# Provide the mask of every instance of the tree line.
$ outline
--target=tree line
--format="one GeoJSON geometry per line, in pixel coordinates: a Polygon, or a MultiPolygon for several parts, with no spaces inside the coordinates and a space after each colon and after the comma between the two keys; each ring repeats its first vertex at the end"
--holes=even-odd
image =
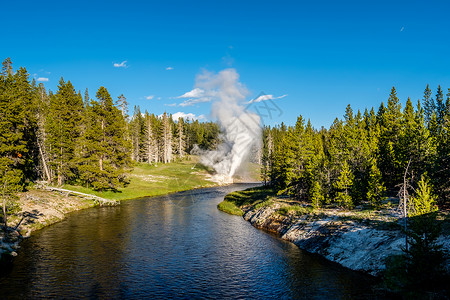
{"type": "Polygon", "coordinates": [[[165,112],[160,116],[141,112],[139,106],[136,106],[132,117],[129,123],[129,127],[130,139],[132,143],[132,150],[131,157],[133,161],[154,164],[159,162],[166,163],[182,159],[197,145],[202,149],[214,149],[220,141],[219,136],[220,127],[217,123],[211,122],[201,122],[197,120],[185,120],[181,117],[175,120],[165,112]]]}
{"type": "Polygon", "coordinates": [[[132,117],[128,116],[127,99],[121,94],[115,102],[105,87],[100,87],[95,94],[95,99],[91,99],[86,88],[83,96],[81,90],[77,92],[71,82],[60,79],[56,92],[47,91],[42,83],[36,84],[34,79],[30,81],[28,72],[22,67],[14,72],[11,61],[8,57],[2,64],[0,79],[0,182],[3,199],[12,200],[17,192],[22,191],[27,183],[39,180],[44,180],[52,184],[62,185],[66,183],[82,185],[97,190],[116,190],[129,182],[126,175],[133,165],[133,161],[152,164],[165,163],[184,158],[196,143],[203,149],[212,149],[219,140],[219,127],[216,123],[185,120],[181,118],[175,121],[166,113],[160,116],[141,112],[137,106],[132,117]]]}
{"type": "Polygon", "coordinates": [[[294,126],[281,125],[273,127],[265,127],[263,132],[262,175],[265,182],[271,184],[281,193],[311,202],[316,207],[332,203],[344,208],[350,209],[364,202],[378,207],[387,196],[396,196],[402,185],[419,191],[433,186],[433,190],[439,197],[439,203],[444,204],[450,198],[450,142],[449,138],[450,124],[450,88],[444,101],[444,92],[440,85],[434,96],[428,84],[422,99],[417,101],[415,107],[409,97],[403,109],[393,86],[386,107],[382,101],[377,111],[373,108],[355,112],[348,104],[343,119],[336,118],[329,129],[324,128],[316,129],[300,115],[294,126]]]}

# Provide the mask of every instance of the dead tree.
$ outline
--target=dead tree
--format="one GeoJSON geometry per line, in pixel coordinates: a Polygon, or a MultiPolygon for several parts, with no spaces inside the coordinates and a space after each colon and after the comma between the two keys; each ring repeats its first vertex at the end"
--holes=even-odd
{"type": "Polygon", "coordinates": [[[408,222],[408,213],[413,210],[414,210],[414,206],[408,190],[414,190],[411,184],[413,180],[413,174],[411,174],[411,178],[408,178],[408,173],[411,161],[410,159],[405,170],[403,178],[403,182],[400,187],[398,194],[399,200],[400,198],[398,209],[402,214],[404,223],[405,237],[405,248],[408,252],[408,242],[407,238],[408,222]]]}

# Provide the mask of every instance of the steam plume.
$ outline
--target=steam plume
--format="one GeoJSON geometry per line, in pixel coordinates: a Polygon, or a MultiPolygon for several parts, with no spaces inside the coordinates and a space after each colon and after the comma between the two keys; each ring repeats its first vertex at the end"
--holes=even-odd
{"type": "Polygon", "coordinates": [[[245,110],[244,103],[245,97],[248,93],[247,89],[239,82],[239,75],[235,69],[226,69],[216,74],[205,71],[196,77],[196,87],[205,91],[204,94],[213,98],[212,109],[211,113],[212,117],[217,119],[221,127],[223,143],[214,151],[197,151],[201,156],[201,163],[211,167],[217,172],[216,178],[224,182],[232,182],[232,177],[235,173],[237,169],[248,156],[253,145],[260,142],[261,132],[260,119],[258,115],[245,110]]]}

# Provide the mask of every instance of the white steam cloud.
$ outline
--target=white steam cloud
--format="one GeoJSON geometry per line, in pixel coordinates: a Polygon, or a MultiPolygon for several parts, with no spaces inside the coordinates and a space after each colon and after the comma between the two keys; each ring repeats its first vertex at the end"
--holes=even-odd
{"type": "Polygon", "coordinates": [[[214,95],[212,106],[211,116],[217,119],[221,127],[223,143],[214,151],[203,151],[197,148],[195,152],[200,154],[202,164],[212,167],[217,172],[216,179],[226,183],[232,182],[232,177],[235,173],[237,169],[248,156],[253,145],[260,142],[261,134],[260,117],[256,114],[245,110],[245,97],[248,93],[247,89],[239,82],[239,75],[235,69],[226,69],[216,74],[208,72],[196,76],[196,88],[192,91],[203,91],[201,94],[214,95]]]}

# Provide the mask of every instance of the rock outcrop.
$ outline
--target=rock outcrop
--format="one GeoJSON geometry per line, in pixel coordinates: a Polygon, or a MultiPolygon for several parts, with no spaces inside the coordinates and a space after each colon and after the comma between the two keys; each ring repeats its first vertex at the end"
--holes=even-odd
{"type": "MultiPolygon", "coordinates": [[[[277,203],[257,209],[249,207],[245,208],[244,219],[248,221],[255,227],[276,233],[282,238],[295,244],[304,250],[321,255],[327,259],[350,269],[365,272],[378,277],[385,268],[385,261],[388,256],[401,253],[401,247],[405,242],[404,234],[397,228],[389,228],[389,224],[365,224],[347,217],[324,213],[317,215],[306,214],[298,216],[294,214],[280,215],[277,211],[282,204],[277,203]]],[[[450,249],[450,241],[443,235],[439,240],[446,249],[450,249]]]]}

